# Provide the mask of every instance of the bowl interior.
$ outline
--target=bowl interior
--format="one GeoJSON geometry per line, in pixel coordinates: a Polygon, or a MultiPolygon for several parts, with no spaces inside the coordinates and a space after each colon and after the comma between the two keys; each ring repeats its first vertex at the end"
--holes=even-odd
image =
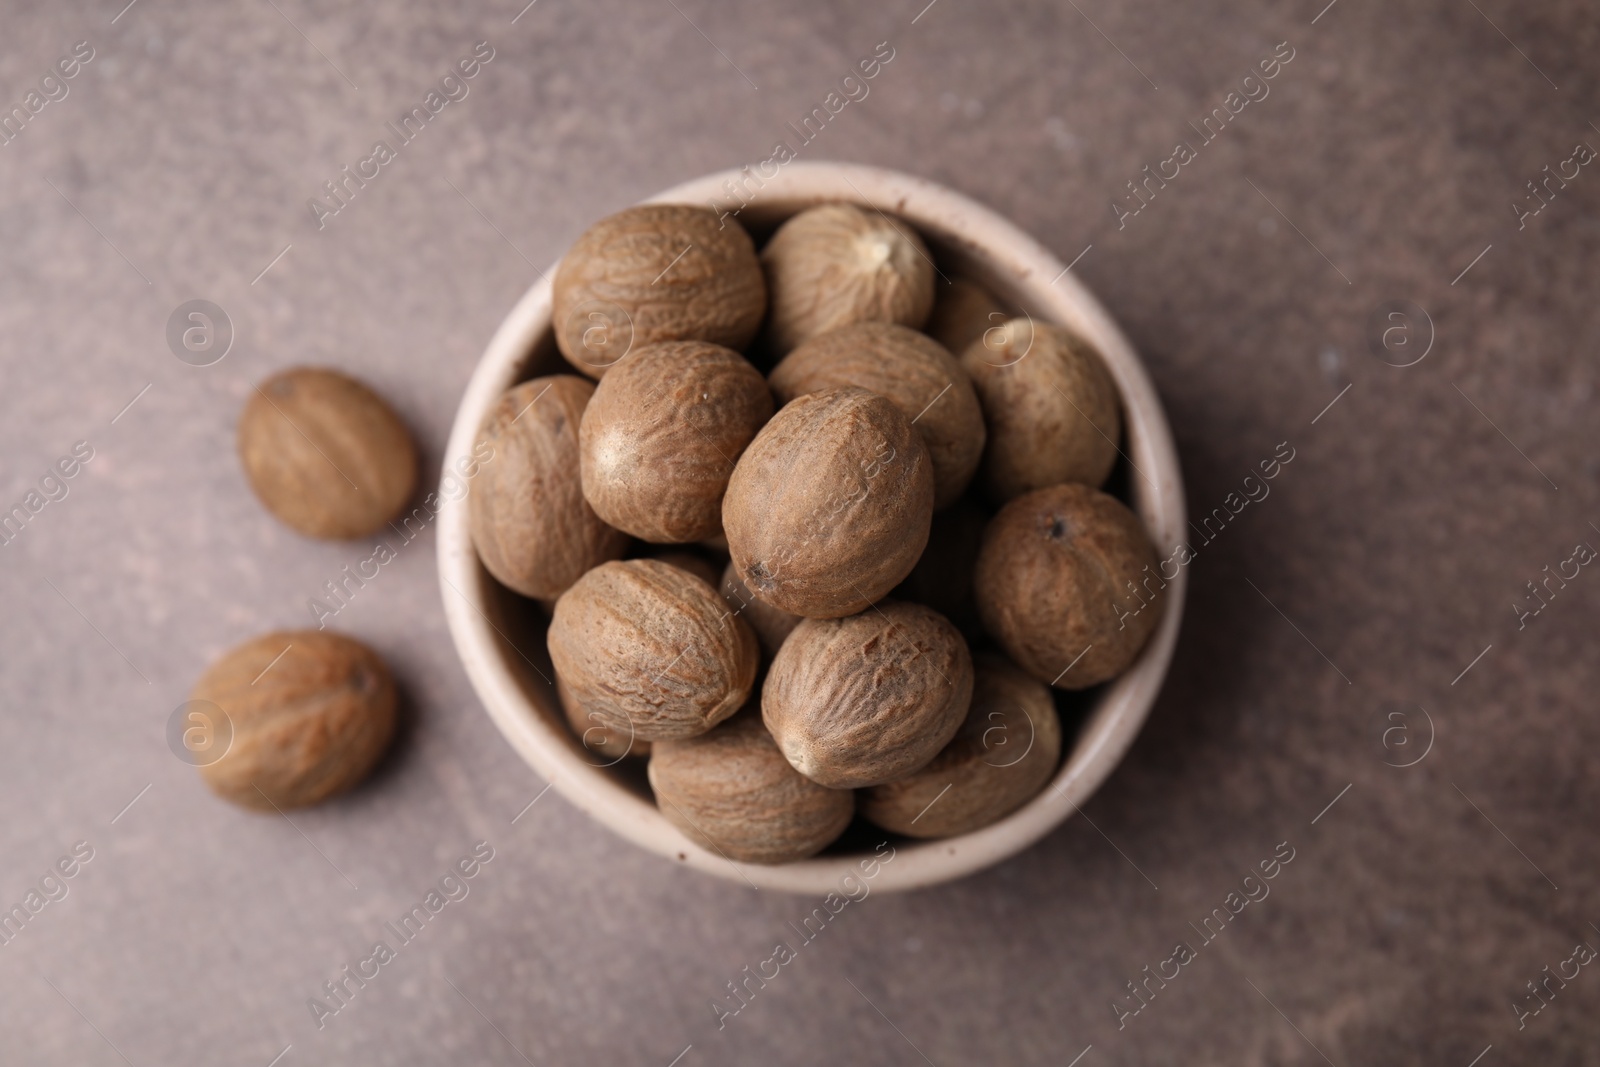
{"type": "MultiPolygon", "coordinates": [[[[915,843],[857,821],[835,845],[813,859],[776,867],[737,863],[687,840],[656,809],[639,760],[612,761],[586,750],[568,727],[555,696],[544,634],[549,620],[545,608],[502,587],[482,567],[471,545],[465,502],[465,492],[445,495],[438,525],[442,594],[452,635],[470,678],[497,725],[525,759],[570,801],[630,840],[679,863],[753,886],[816,894],[850,888],[849,876],[878,890],[904,889],[949,880],[992,864],[1030,845],[1077,809],[1111,772],[1142,725],[1169,663],[1183,607],[1186,571],[1169,582],[1166,614],[1136,663],[1122,677],[1086,693],[1061,695],[1065,754],[1052,780],[1038,796],[997,824],[957,837],[915,843]]],[[[1119,386],[1124,408],[1123,457],[1107,488],[1123,498],[1141,517],[1162,555],[1181,540],[1185,524],[1181,479],[1164,412],[1138,358],[1111,318],[1054,256],[995,214],[960,195],[921,179],[865,166],[792,163],[770,179],[749,170],[710,175],[658,194],[653,201],[707,204],[732,213],[760,244],[788,216],[816,203],[845,200],[886,212],[924,237],[943,277],[965,276],[986,285],[1012,312],[1071,327],[1097,346],[1119,386]]],[[[551,373],[575,373],[556,349],[550,327],[549,274],[535,282],[502,324],[469,383],[447,446],[445,470],[470,453],[480,421],[499,394],[520,380],[551,373]]]]}

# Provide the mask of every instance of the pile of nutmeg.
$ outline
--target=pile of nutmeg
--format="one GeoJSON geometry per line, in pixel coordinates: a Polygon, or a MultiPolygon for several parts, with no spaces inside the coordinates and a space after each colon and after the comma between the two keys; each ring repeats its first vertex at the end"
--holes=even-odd
{"type": "Polygon", "coordinates": [[[468,496],[473,541],[484,566],[503,585],[550,608],[548,643],[559,698],[577,740],[602,759],[644,758],[660,811],[692,840],[732,860],[778,864],[814,855],[841,834],[857,812],[881,828],[919,838],[961,834],[997,821],[1037,795],[1057,768],[1064,733],[1050,687],[1075,691],[1113,679],[1133,662],[1160,618],[1158,558],[1137,516],[1101,487],[1118,459],[1122,407],[1111,374],[1091,346],[1066,328],[1008,314],[979,284],[944,279],[929,249],[904,219],[832,202],[789,217],[760,249],[734,217],[696,206],[655,204],[630,208],[590,227],[562,261],[553,283],[553,328],[559,352],[581,373],[536,377],[507,390],[482,424],[475,453],[490,454],[468,496]]]}

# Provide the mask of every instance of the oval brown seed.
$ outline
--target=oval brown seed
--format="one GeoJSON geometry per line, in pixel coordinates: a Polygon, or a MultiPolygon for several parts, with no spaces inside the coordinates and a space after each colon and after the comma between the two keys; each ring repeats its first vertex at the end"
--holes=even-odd
{"type": "Polygon", "coordinates": [[[484,565],[500,583],[525,596],[546,600],[558,597],[592,567],[625,553],[630,540],[626,534],[606,524],[583,498],[579,473],[579,424],[596,386],[574,375],[556,375],[523,382],[507,391],[487,414],[478,436],[473,456],[487,456],[467,497],[472,540],[484,565]]]}
{"type": "Polygon", "coordinates": [[[728,480],[741,453],[773,413],[772,397],[761,374],[735,351],[702,342],[666,342],[645,347],[611,371],[599,384],[584,414],[580,431],[580,465],[584,495],[599,516],[611,525],[654,543],[685,543],[713,537],[721,531],[721,504],[728,480]]]}
{"type": "Polygon", "coordinates": [[[685,835],[710,850],[735,861],[769,864],[785,863],[810,857],[836,839],[850,822],[856,805],[851,791],[829,789],[807,779],[790,766],[763,725],[759,714],[752,708],[704,734],[690,739],[655,743],[647,772],[662,814],[685,835]]]}
{"type": "Polygon", "coordinates": [[[552,319],[558,347],[566,359],[585,374],[597,379],[635,350],[663,340],[700,340],[741,350],[754,338],[766,308],[766,283],[751,240],[738,221],[703,207],[675,204],[648,204],[632,207],[597,222],[582,235],[562,259],[552,286],[552,319]]]}
{"type": "Polygon", "coordinates": [[[1112,679],[1130,666],[1159,622],[1165,602],[1158,557],[1138,517],[1117,499],[1084,485],[1055,485],[1014,499],[989,523],[980,550],[973,584],[983,625],[1014,661],[1035,678],[1063,689],[1082,689],[1112,679]]]}
{"type": "Polygon", "coordinates": [[[652,741],[690,737],[704,732],[742,707],[753,685],[759,657],[756,637],[742,621],[731,614],[711,585],[679,568],[651,559],[607,562],[587,573],[557,600],[547,637],[551,661],[586,722],[592,716],[619,736],[652,741]]]}
{"type": "Polygon", "coordinates": [[[299,366],[279,373],[256,385],[240,416],[237,429],[237,448],[251,488],[260,501],[280,520],[306,536],[328,539],[353,539],[374,533],[399,514],[415,490],[417,458],[409,432],[389,405],[364,384],[337,371],[299,366]]]}
{"type": "Polygon", "coordinates": [[[887,601],[860,614],[841,619],[806,619],[793,631],[773,661],[762,692],[762,716],[788,761],[810,779],[834,788],[866,787],[902,777],[926,765],[950,740],[966,716],[972,695],[973,669],[966,642],[949,622],[926,606],[887,601]]]}
{"type": "Polygon", "coordinates": [[[353,786],[368,774],[383,752],[394,731],[397,695],[389,670],[378,654],[355,640],[324,630],[273,632],[230,649],[206,670],[194,687],[191,699],[215,704],[226,715],[232,742],[220,759],[200,767],[201,777],[216,794],[241,806],[265,811],[310,805],[353,786]]]}
{"type": "Polygon", "coordinates": [[[926,448],[911,424],[889,400],[853,386],[802,395],[781,409],[751,443],[736,466],[724,499],[723,522],[732,559],[749,591],[782,611],[812,617],[836,617],[855,613],[885,595],[909,573],[926,544],[932,516],[933,476],[926,448]]]}
{"type": "Polygon", "coordinates": [[[1087,342],[1062,327],[1016,318],[969,345],[960,360],[970,375],[984,411],[989,435],[980,478],[986,491],[998,504],[1038,488],[1067,481],[1098,487],[1105,481],[1117,458],[1122,425],[1117,388],[1100,357],[1087,342]]]}
{"type": "Polygon", "coordinates": [[[908,223],[844,202],[814,206],[786,220],[760,253],[771,297],[768,327],[769,340],[780,355],[813,336],[850,323],[865,321],[893,322],[919,329],[929,316],[934,297],[934,267],[927,248],[908,223]]]}

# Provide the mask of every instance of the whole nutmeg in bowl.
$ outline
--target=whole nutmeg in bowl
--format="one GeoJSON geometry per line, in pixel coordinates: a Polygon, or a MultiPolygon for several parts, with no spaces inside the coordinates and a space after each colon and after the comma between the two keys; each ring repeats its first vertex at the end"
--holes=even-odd
{"type": "Polygon", "coordinates": [[[1011,320],[971,343],[960,357],[981,402],[990,433],[980,476],[988,493],[998,504],[1038,488],[1069,481],[1100,487],[1116,462],[1122,427],[1118,393],[1098,353],[1072,331],[1028,317],[1011,320]]]}
{"type": "Polygon", "coordinates": [[[766,304],[765,280],[750,237],[739,223],[706,208],[682,204],[643,204],[623,210],[589,227],[562,259],[552,286],[552,315],[557,345],[569,363],[590,377],[601,378],[632,350],[661,341],[698,340],[742,350],[760,327],[766,304]]]}
{"type": "Polygon", "coordinates": [[[1133,663],[1162,617],[1165,582],[1157,571],[1158,557],[1138,517],[1114,497],[1084,485],[1056,485],[1014,499],[994,517],[985,532],[974,575],[977,608],[987,630],[1015,662],[1037,679],[1063,689],[1085,689],[1120,675],[1133,663]]]}
{"type": "Polygon", "coordinates": [[[704,734],[689,739],[656,742],[651,749],[648,776],[663,815],[690,839],[732,860],[763,864],[789,863],[812,856],[837,838],[850,822],[856,806],[853,792],[826,788],[800,774],[786,760],[753,707],[704,734]]]}
{"type": "Polygon", "coordinates": [[[745,586],[760,599],[788,613],[811,617],[839,617],[860,611],[892,590],[913,568],[927,541],[933,510],[933,471],[927,450],[918,432],[888,399],[853,386],[801,395],[782,408],[754,439],[734,469],[723,503],[723,523],[731,557],[745,586]]]}
{"type": "Polygon", "coordinates": [[[892,322],[920,329],[928,317],[934,302],[934,269],[932,257],[912,228],[884,214],[848,203],[829,203],[804,210],[785,221],[760,252],[771,298],[767,332],[774,349],[781,355],[807,339],[837,327],[863,321],[892,322]]]}
{"type": "Polygon", "coordinates": [[[972,705],[955,737],[926,766],[908,776],[864,790],[860,799],[861,812],[868,820],[885,829],[916,838],[946,837],[975,831],[1006,816],[1039,793],[1056,768],[1062,745],[1061,726],[1050,689],[1002,658],[989,653],[975,656],[972,705]]]}
{"type": "Polygon", "coordinates": [[[354,539],[376,532],[401,512],[415,490],[417,459],[411,436],[391,407],[367,386],[349,376],[326,368],[297,367],[276,374],[256,386],[239,417],[236,445],[250,485],[256,496],[277,518],[304,535],[326,539],[354,539]]]}
{"type": "Polygon", "coordinates": [[[555,599],[595,565],[622,556],[629,543],[628,535],[603,522],[583,496],[579,471],[579,424],[596,388],[589,380],[568,374],[536,378],[508,389],[489,411],[478,432],[473,454],[489,456],[467,498],[472,538],[483,564],[497,580],[525,597],[555,599]]]}
{"type": "Polygon", "coordinates": [[[267,811],[311,805],[358,784],[378,761],[394,732],[397,692],[388,668],[376,653],[355,640],[324,630],[272,632],[233,648],[212,664],[195,684],[190,700],[218,707],[231,739],[222,756],[200,766],[201,777],[215,793],[243,807],[267,811]]]}
{"type": "Polygon", "coordinates": [[[797,626],[774,658],[760,697],[763,719],[788,761],[807,778],[836,789],[872,786],[913,773],[931,761],[958,730],[967,713],[973,692],[973,664],[964,638],[946,619],[923,605],[885,601],[860,614],[840,619],[807,619],[797,626]]]}
{"type": "Polygon", "coordinates": [[[742,621],[730,614],[718,593],[708,583],[683,570],[653,559],[606,562],[587,573],[557,600],[546,639],[552,662],[570,697],[569,713],[613,731],[618,737],[657,741],[696,736],[730,716],[743,705],[753,686],[759,658],[756,637],[742,621]]]}
{"type": "Polygon", "coordinates": [[[722,498],[738,457],[773,413],[772,396],[762,375],[737,352],[705,342],[683,341],[644,346],[602,379],[585,411],[579,433],[581,475],[584,495],[599,516],[609,524],[653,543],[689,543],[712,537],[722,530],[722,498]]]}
{"type": "Polygon", "coordinates": [[[851,384],[888,398],[918,430],[928,450],[934,473],[934,511],[943,510],[962,495],[978,466],[987,439],[983,413],[965,370],[941,344],[914,330],[892,323],[862,322],[822,333],[799,345],[774,368],[767,378],[779,403],[784,405],[799,395],[851,384]]]}

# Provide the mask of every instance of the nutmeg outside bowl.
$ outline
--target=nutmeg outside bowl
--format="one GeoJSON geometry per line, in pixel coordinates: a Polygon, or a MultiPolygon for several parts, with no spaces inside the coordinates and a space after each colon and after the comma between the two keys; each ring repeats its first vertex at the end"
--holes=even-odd
{"type": "MultiPolygon", "coordinates": [[[[527,763],[569,801],[624,838],[673,862],[755,887],[819,895],[834,889],[872,853],[880,838],[846,834],[861,851],[837,844],[815,858],[780,866],[736,863],[687,839],[657,811],[637,759],[612,766],[583,747],[568,727],[554,692],[541,609],[500,586],[483,568],[471,543],[466,496],[446,500],[438,520],[438,564],[447,623],[469,678],[496,725],[527,763]]],[[[1129,502],[1160,550],[1181,540],[1186,521],[1180,468],[1165,413],[1140,359],[1109,314],[1052,253],[990,209],[933,182],[881,168],[821,162],[784,165],[736,216],[761,241],[781,220],[819,202],[845,201],[889,213],[917,227],[947,276],[965,275],[984,283],[1007,305],[1080,332],[1101,351],[1122,395],[1129,502]]],[[[1096,691],[1075,738],[1068,728],[1062,762],[1044,791],[995,825],[957,837],[925,841],[893,840],[894,859],[879,867],[870,884],[877,891],[905,890],[953,880],[997,863],[1029,847],[1077,811],[1109,776],[1144,723],[1170,664],[1182,614],[1187,572],[1168,582],[1164,619],[1128,672],[1096,691]]],[[[555,349],[550,321],[552,268],[531,286],[499,327],[473,373],[455,418],[443,464],[448,472],[468,456],[485,413],[507,387],[540,373],[572,372],[555,349]]],[[[692,180],[653,196],[651,200],[739,208],[723,185],[741,172],[730,170],[692,180]]]]}

